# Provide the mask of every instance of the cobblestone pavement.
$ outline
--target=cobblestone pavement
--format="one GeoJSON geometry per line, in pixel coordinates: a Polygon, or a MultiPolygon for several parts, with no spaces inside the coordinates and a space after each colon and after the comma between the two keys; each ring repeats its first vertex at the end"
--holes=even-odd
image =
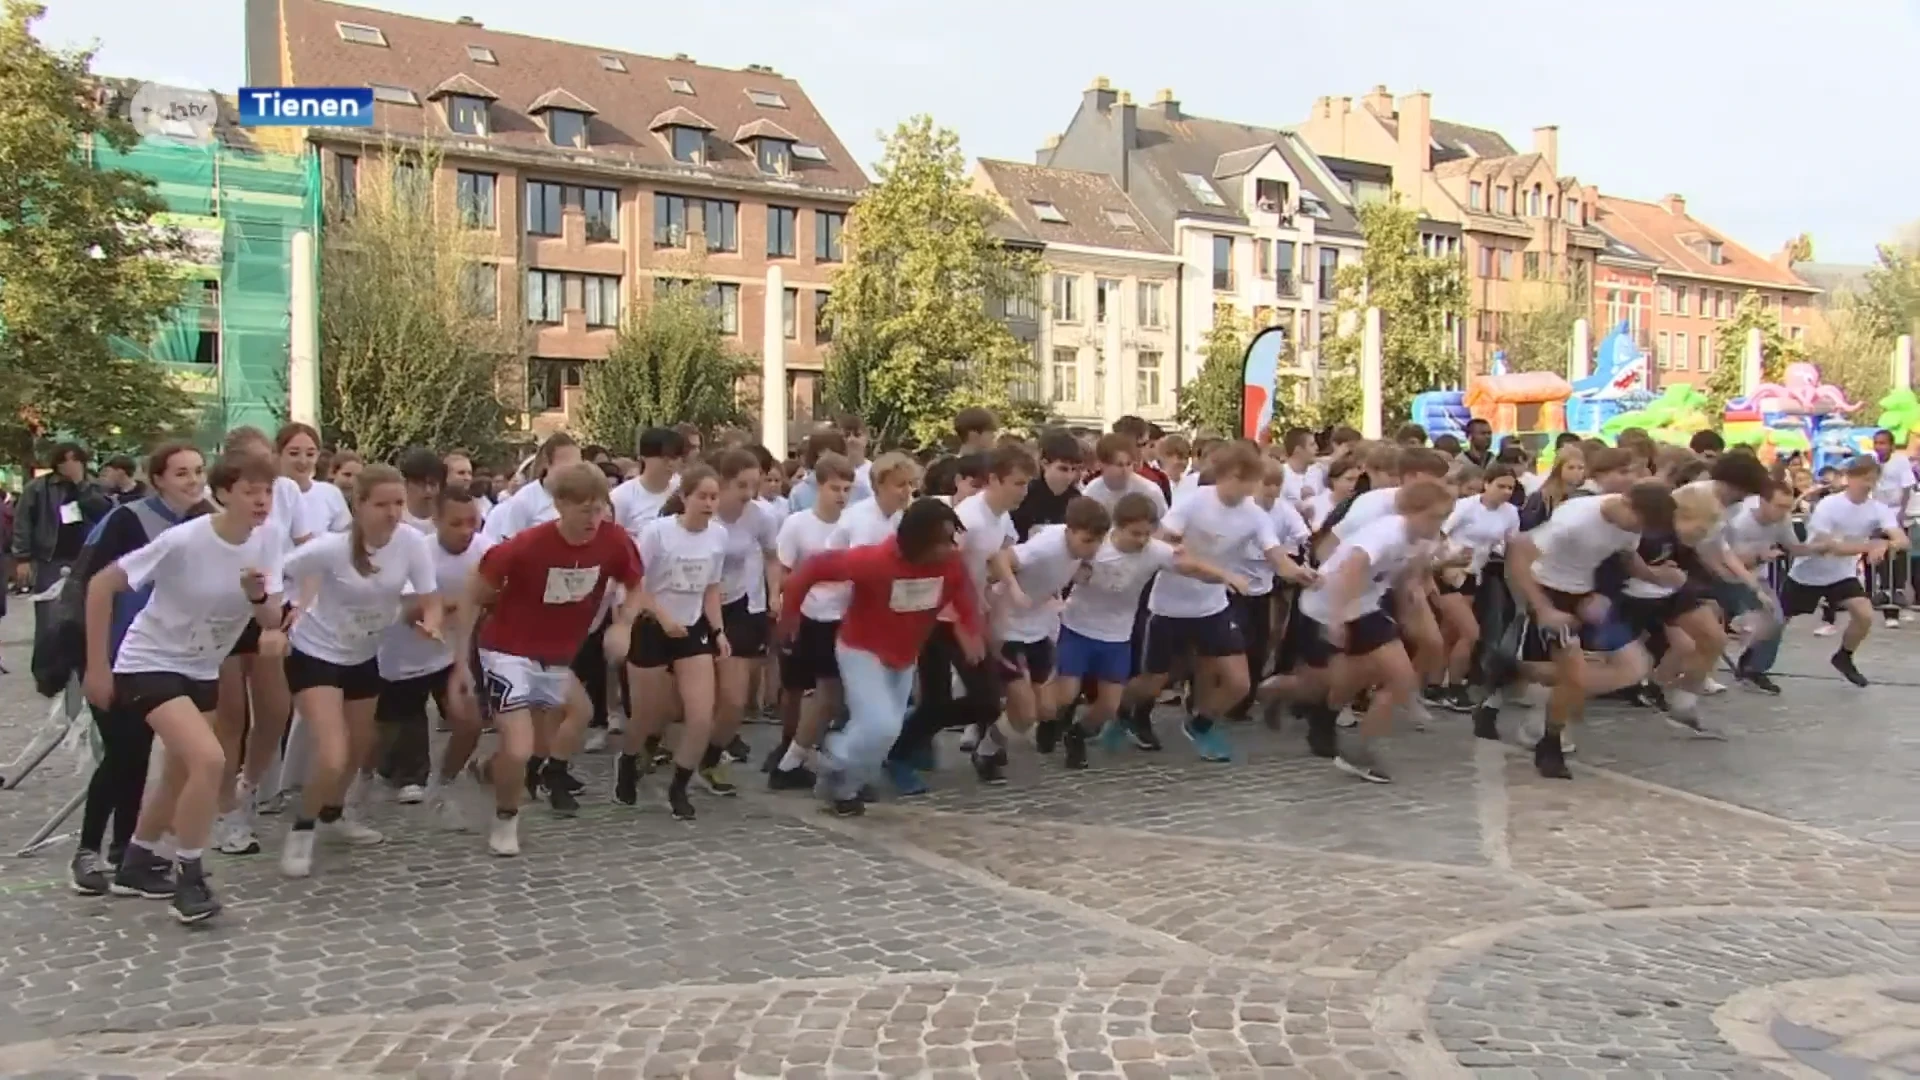
{"type": "MultiPolygon", "coordinates": [[[[1691,743],[1650,717],[1596,709],[1575,783],[1543,781],[1509,749],[1472,740],[1454,718],[1389,746],[1394,785],[1364,786],[1305,756],[1296,733],[1236,728],[1241,762],[1202,765],[1175,734],[1158,757],[1128,751],[1078,775],[1017,755],[1011,784],[989,789],[948,771],[927,799],[882,804],[861,821],[824,818],[805,800],[751,792],[739,800],[700,799],[697,823],[671,822],[655,783],[634,811],[608,804],[605,757],[578,763],[593,786],[576,822],[529,813],[520,860],[490,860],[479,838],[431,832],[416,808],[381,807],[386,846],[324,852],[315,879],[280,880],[268,855],[212,863],[227,911],[213,926],[180,929],[157,903],[71,897],[63,883],[69,840],[34,858],[0,863],[0,1076],[295,1078],[947,1077],[1608,1078],[1904,1077],[1920,1071],[1920,797],[1920,757],[1905,689],[1792,679],[1779,701],[1732,693],[1709,706],[1734,739],[1691,743]]],[[[16,792],[0,792],[0,842],[10,852],[79,785],[64,753],[16,792]]],[[[0,680],[0,757],[22,746],[45,711],[16,673],[0,680]]],[[[0,623],[0,661],[23,669],[25,620],[0,623]]],[[[1784,666],[1813,675],[1824,665],[1823,642],[1797,638],[1784,666]]],[[[1900,634],[1863,652],[1867,673],[1896,672],[1900,634]]]]}

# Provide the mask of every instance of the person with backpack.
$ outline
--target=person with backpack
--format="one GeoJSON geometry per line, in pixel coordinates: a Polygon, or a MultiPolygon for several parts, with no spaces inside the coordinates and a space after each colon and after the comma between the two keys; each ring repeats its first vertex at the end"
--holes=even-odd
{"type": "MultiPolygon", "coordinates": [[[[87,474],[88,452],[76,444],[64,443],[55,449],[52,470],[27,482],[17,506],[10,549],[14,557],[13,571],[16,582],[36,597],[46,595],[72,567],[93,528],[114,506],[87,474]]],[[[49,697],[64,691],[65,685],[41,674],[48,661],[46,646],[54,599],[34,600],[34,639],[32,666],[39,692],[49,697]]]]}

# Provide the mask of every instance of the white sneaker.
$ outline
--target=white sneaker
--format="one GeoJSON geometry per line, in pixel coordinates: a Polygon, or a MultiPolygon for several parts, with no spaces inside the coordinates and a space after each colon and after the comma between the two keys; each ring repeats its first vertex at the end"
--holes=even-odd
{"type": "Polygon", "coordinates": [[[397,802],[407,805],[415,805],[425,801],[427,794],[426,788],[416,784],[408,784],[400,787],[397,792],[396,797],[397,802]]]}
{"type": "Polygon", "coordinates": [[[257,810],[259,814],[275,815],[283,813],[289,805],[298,807],[301,799],[301,790],[299,786],[292,786],[268,795],[262,795],[257,803],[257,810]]]}
{"type": "Polygon", "coordinates": [[[981,738],[981,729],[979,725],[975,724],[967,726],[959,743],[960,752],[971,752],[978,744],[981,738]]]}
{"type": "Polygon", "coordinates": [[[1708,678],[1703,679],[1698,693],[1704,696],[1711,696],[1725,693],[1729,687],[1708,676],[1708,678]]]}
{"type": "Polygon", "coordinates": [[[628,724],[628,719],[624,712],[613,710],[609,714],[606,732],[609,737],[624,734],[628,724]]]}
{"type": "Polygon", "coordinates": [[[252,826],[251,816],[244,810],[236,810],[223,815],[217,820],[214,831],[214,848],[224,854],[236,856],[258,854],[262,849],[252,826]]]}
{"type": "Polygon", "coordinates": [[[516,857],[520,852],[520,848],[517,827],[518,815],[508,818],[500,818],[496,813],[489,835],[489,849],[496,857],[516,857]]]}
{"type": "Polygon", "coordinates": [[[280,860],[280,868],[283,875],[295,878],[305,878],[311,875],[316,831],[295,829],[288,833],[280,860]]]}
{"type": "Polygon", "coordinates": [[[443,786],[435,788],[429,799],[430,812],[437,827],[448,831],[463,832],[470,830],[471,824],[455,793],[443,786]]]}
{"type": "Polygon", "coordinates": [[[1832,636],[1838,632],[1836,624],[1830,623],[1823,623],[1815,629],[1814,634],[1819,637],[1827,637],[1832,636]]]}
{"type": "Polygon", "coordinates": [[[1901,621],[1898,615],[1890,615],[1885,617],[1884,622],[1885,628],[1889,630],[1898,630],[1901,626],[1901,621]]]}
{"type": "Polygon", "coordinates": [[[1416,697],[1402,703],[1401,715],[1415,731],[1423,732],[1427,730],[1433,719],[1432,712],[1424,700],[1416,697]]]}
{"type": "Polygon", "coordinates": [[[319,824],[318,829],[325,832],[330,841],[337,841],[352,846],[371,846],[383,843],[385,839],[384,834],[377,830],[352,817],[343,817],[336,822],[319,824]]]}
{"type": "Polygon", "coordinates": [[[583,744],[583,751],[587,753],[600,753],[605,751],[607,745],[609,729],[601,728],[589,728],[583,744]]]}
{"type": "Polygon", "coordinates": [[[1336,718],[1336,723],[1339,728],[1348,729],[1357,727],[1359,723],[1359,716],[1349,707],[1343,709],[1336,718]]]}

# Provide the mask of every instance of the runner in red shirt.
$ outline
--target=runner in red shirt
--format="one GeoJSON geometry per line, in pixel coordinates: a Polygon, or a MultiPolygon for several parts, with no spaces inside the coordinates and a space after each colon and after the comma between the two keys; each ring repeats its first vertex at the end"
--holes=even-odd
{"type": "Polygon", "coordinates": [[[474,609],[494,609],[478,633],[479,659],[499,741],[490,768],[497,812],[488,844],[495,855],[518,855],[517,817],[529,758],[534,753],[536,723],[551,736],[562,721],[572,677],[570,665],[595,623],[611,580],[628,589],[605,634],[607,656],[622,659],[628,654],[630,626],[646,605],[638,553],[624,530],[608,520],[608,483],[598,466],[577,464],[559,469],[546,480],[559,518],[517,533],[485,554],[473,579],[474,609]]]}
{"type": "Polygon", "coordinates": [[[951,507],[926,497],[906,509],[894,537],[879,544],[819,553],[805,560],[785,582],[780,633],[787,637],[798,624],[800,603],[814,583],[851,582],[852,600],[840,629],[836,650],[849,718],[844,728],[828,737],[822,747],[819,791],[841,817],[865,812],[857,793],[877,774],[901,730],[913,684],[918,656],[943,606],[951,605],[958,619],[955,635],[967,660],[977,663],[984,657],[981,616],[969,575],[954,543],[959,521],[951,507]]]}

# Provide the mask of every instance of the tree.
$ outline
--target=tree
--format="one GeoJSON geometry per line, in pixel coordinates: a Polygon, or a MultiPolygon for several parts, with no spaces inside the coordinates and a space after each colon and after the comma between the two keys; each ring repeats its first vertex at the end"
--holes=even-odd
{"type": "Polygon", "coordinates": [[[139,140],[132,126],[96,107],[91,50],[55,51],[42,46],[31,31],[46,9],[24,0],[6,0],[0,15],[0,208],[0,413],[0,455],[23,464],[33,460],[37,443],[52,437],[74,437],[102,451],[139,450],[159,438],[194,428],[194,397],[170,380],[164,368],[114,348],[113,341],[147,342],[183,296],[185,281],[178,264],[185,247],[176,231],[154,227],[152,217],[166,209],[151,182],[130,172],[95,168],[84,148],[102,144],[124,152],[139,140]]]}
{"type": "Polygon", "coordinates": [[[1001,244],[988,229],[1000,214],[992,202],[970,189],[957,136],[921,115],[899,126],[886,143],[876,182],[853,208],[846,229],[847,260],[835,275],[827,312],[835,337],[827,360],[826,395],[828,406],[861,414],[882,442],[907,438],[926,445],[949,434],[955,410],[976,404],[1011,412],[1013,386],[1033,378],[1035,369],[1030,350],[990,313],[990,303],[1013,293],[1033,291],[1038,261],[1001,244]]]}
{"type": "Polygon", "coordinates": [[[408,446],[487,448],[499,442],[518,403],[502,400],[525,339],[519,303],[500,303],[524,294],[517,279],[502,281],[490,231],[464,228],[454,200],[430,188],[439,163],[437,155],[404,152],[389,144],[367,154],[351,204],[336,200],[322,250],[320,311],[321,413],[328,438],[376,459],[408,446]]]}
{"type": "Polygon", "coordinates": [[[1732,318],[1719,332],[1716,344],[1715,368],[1706,385],[1707,413],[1717,425],[1724,413],[1727,402],[1741,395],[1746,348],[1750,329],[1759,328],[1762,335],[1762,381],[1779,383],[1788,363],[1806,360],[1805,350],[1801,342],[1788,338],[1782,330],[1776,312],[1762,304],[1759,294],[1749,290],[1739,300],[1732,318]]]}
{"type": "Polygon", "coordinates": [[[1216,305],[1213,323],[1203,343],[1201,365],[1194,378],[1175,391],[1175,421],[1191,431],[1238,438],[1242,430],[1245,351],[1252,334],[1251,320],[1231,306],[1216,305]]]}
{"type": "Polygon", "coordinates": [[[1873,338],[1890,344],[1900,335],[1920,335],[1920,244],[1904,242],[1886,244],[1879,246],[1877,265],[1868,270],[1859,295],[1857,312],[1866,333],[1873,338]]]}
{"type": "Polygon", "coordinates": [[[1322,407],[1330,422],[1357,422],[1359,409],[1358,369],[1366,307],[1380,308],[1382,331],[1382,421],[1390,427],[1392,418],[1409,416],[1414,395],[1461,381],[1461,359],[1450,343],[1451,326],[1464,324],[1468,294],[1458,259],[1426,255],[1420,247],[1416,213],[1397,199],[1363,205],[1358,215],[1366,247],[1360,262],[1338,270],[1337,334],[1322,339],[1323,395],[1331,391],[1339,408],[1322,407]]]}
{"type": "Polygon", "coordinates": [[[718,308],[708,300],[709,283],[695,279],[656,291],[650,300],[628,312],[605,360],[585,366],[577,422],[588,440],[612,447],[631,446],[641,428],[690,422],[708,429],[741,422],[738,383],[755,367],[728,346],[718,308]]]}
{"type": "Polygon", "coordinates": [[[1568,361],[1575,323],[1588,314],[1584,306],[1574,299],[1582,291],[1547,285],[1531,305],[1513,314],[1507,325],[1502,344],[1506,369],[1510,372],[1550,372],[1564,376],[1568,373],[1568,361]]]}
{"type": "MultiPolygon", "coordinates": [[[[1823,381],[1841,387],[1849,400],[1869,406],[1887,394],[1891,387],[1890,360],[1895,341],[1875,336],[1873,319],[1862,314],[1860,298],[1852,294],[1842,294],[1829,302],[1824,329],[1807,350],[1807,358],[1819,368],[1823,381]]],[[[1856,415],[1857,420],[1872,414],[1869,407],[1856,415]]]]}

